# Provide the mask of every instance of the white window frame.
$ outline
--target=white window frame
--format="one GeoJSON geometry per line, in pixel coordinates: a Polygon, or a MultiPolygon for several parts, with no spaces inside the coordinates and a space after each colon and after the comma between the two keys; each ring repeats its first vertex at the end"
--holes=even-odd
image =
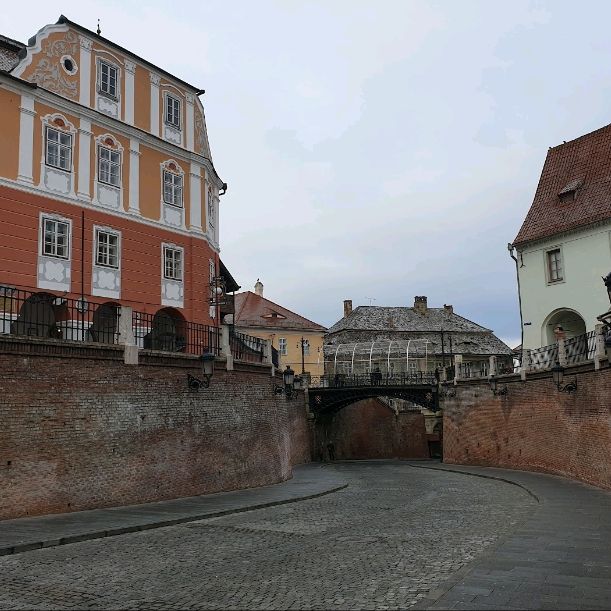
{"type": "Polygon", "coordinates": [[[45,125],[45,165],[68,173],[72,173],[73,141],[72,134],[68,133],[50,125],[45,125]],[[49,148],[52,141],[48,138],[50,133],[54,133],[57,134],[57,141],[53,143],[57,146],[57,157],[59,161],[61,158],[61,151],[67,149],[68,153],[67,159],[68,159],[67,167],[64,167],[51,163],[49,159],[49,148]],[[69,144],[61,144],[61,136],[67,137],[69,140],[69,144]]]}
{"type": "Polygon", "coordinates": [[[180,208],[184,208],[184,178],[183,174],[180,174],[164,169],[162,178],[163,192],[163,200],[165,204],[171,205],[180,208]],[[166,190],[166,184],[169,189],[169,196],[172,201],[168,201],[166,190]],[[171,180],[167,181],[167,177],[171,177],[171,180]],[[179,192],[179,198],[175,197],[179,192]],[[175,202],[179,199],[178,203],[175,202]],[[177,184],[177,180],[180,182],[177,184]]]}
{"type": "Polygon", "coordinates": [[[552,285],[565,282],[566,278],[566,273],[563,254],[561,246],[555,246],[555,247],[546,249],[544,253],[544,260],[546,277],[548,285],[552,285]],[[558,266],[561,274],[559,278],[553,278],[551,254],[558,252],[558,256],[556,260],[556,275],[558,272],[558,266]]]}
{"type": "Polygon", "coordinates": [[[48,257],[66,260],[70,260],[71,252],[71,220],[44,214],[41,217],[40,242],[40,255],[44,257],[48,257]],[[66,236],[66,242],[65,247],[66,251],[64,255],[57,254],[58,246],[57,235],[53,242],[51,252],[46,251],[47,240],[46,242],[47,222],[55,225],[56,229],[59,224],[65,225],[67,229],[66,236]]]}
{"type": "MultiPolygon", "coordinates": [[[[95,258],[94,265],[97,267],[103,267],[118,270],[120,269],[121,243],[120,233],[103,228],[99,228],[95,227],[95,258]],[[116,251],[115,255],[116,261],[116,266],[109,262],[100,262],[100,250],[101,244],[100,235],[111,237],[116,239],[116,251]]],[[[107,261],[110,261],[110,248],[106,254],[107,261]]],[[[111,243],[108,243],[109,248],[111,243]]]]}
{"type": "MultiPolygon", "coordinates": [[[[114,100],[118,101],[120,97],[119,95],[120,89],[120,68],[113,63],[105,59],[99,58],[97,60],[97,92],[101,95],[106,96],[114,100]],[[103,89],[102,70],[102,65],[107,67],[115,72],[115,92],[112,93],[103,89]]],[[[110,83],[110,70],[109,72],[109,85],[110,83]]]]}
{"type": "Polygon", "coordinates": [[[280,355],[285,356],[288,354],[288,345],[287,338],[278,338],[278,351],[280,355]]]}
{"type": "Polygon", "coordinates": [[[211,228],[214,228],[215,224],[215,210],[214,201],[211,187],[208,190],[208,205],[207,209],[208,217],[208,223],[211,228]]]}
{"type": "Polygon", "coordinates": [[[164,120],[166,124],[178,130],[182,130],[182,121],[181,117],[182,109],[182,102],[178,97],[166,92],[164,95],[164,120]]]}
{"type": "Polygon", "coordinates": [[[163,245],[163,275],[164,279],[179,282],[183,282],[184,272],[184,249],[173,246],[163,245]],[[173,269],[170,276],[168,273],[168,257],[169,253],[173,253],[171,256],[173,269]],[[179,272],[177,275],[175,270],[176,260],[176,255],[179,255],[179,272]]]}
{"type": "Polygon", "coordinates": [[[98,182],[116,188],[121,188],[121,178],[122,156],[121,151],[109,147],[102,144],[98,144],[98,182]],[[116,183],[109,180],[104,180],[102,167],[105,162],[109,169],[108,174],[111,179],[113,175],[111,170],[116,168],[116,183]],[[103,152],[109,154],[109,159],[105,160],[101,157],[103,152]],[[113,154],[118,157],[118,161],[113,161],[112,158],[113,154]]]}

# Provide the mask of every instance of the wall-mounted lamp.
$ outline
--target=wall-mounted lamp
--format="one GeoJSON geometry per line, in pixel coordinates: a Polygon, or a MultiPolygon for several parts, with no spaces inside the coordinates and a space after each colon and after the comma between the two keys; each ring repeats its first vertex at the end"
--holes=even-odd
{"type": "Polygon", "coordinates": [[[211,353],[206,353],[201,355],[200,359],[202,363],[203,379],[200,379],[188,374],[187,379],[188,387],[193,390],[198,390],[201,388],[208,388],[210,384],[210,380],[214,372],[215,355],[211,353]]]}
{"type": "Polygon", "coordinates": [[[572,382],[563,385],[564,368],[557,362],[555,366],[551,369],[554,383],[560,392],[574,393],[577,389],[577,384],[576,379],[572,382]]]}
{"type": "Polygon", "coordinates": [[[295,374],[288,364],[283,374],[283,380],[284,386],[274,386],[274,392],[276,395],[285,394],[287,399],[287,400],[291,400],[293,396],[294,387],[295,383],[295,374]]]}
{"type": "Polygon", "coordinates": [[[489,378],[489,386],[492,391],[494,396],[503,396],[508,394],[507,386],[500,387],[499,389],[498,384],[496,377],[492,374],[489,378]]]}

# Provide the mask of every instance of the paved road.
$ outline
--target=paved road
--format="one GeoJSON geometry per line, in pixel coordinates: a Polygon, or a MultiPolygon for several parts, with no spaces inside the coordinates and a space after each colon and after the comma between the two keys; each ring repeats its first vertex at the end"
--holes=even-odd
{"type": "Polygon", "coordinates": [[[499,481],[411,467],[404,463],[342,463],[334,466],[349,483],[349,488],[317,499],[159,529],[0,557],[0,609],[94,608],[115,609],[358,609],[406,608],[418,602],[516,528],[536,509],[537,502],[521,488],[499,481]]]}

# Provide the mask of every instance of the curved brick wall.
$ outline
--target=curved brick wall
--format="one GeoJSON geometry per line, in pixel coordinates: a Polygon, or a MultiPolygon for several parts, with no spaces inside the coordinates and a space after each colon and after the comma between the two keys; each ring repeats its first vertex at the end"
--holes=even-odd
{"type": "Polygon", "coordinates": [[[199,363],[191,357],[179,355],[166,358],[142,354],[140,366],[124,366],[120,347],[87,347],[1,339],[0,344],[0,519],[137,503],[271,484],[290,478],[292,463],[309,461],[309,443],[303,394],[291,402],[274,395],[268,367],[244,365],[229,373],[218,366],[209,388],[191,392],[186,385],[187,374],[200,375],[199,363]]]}
{"type": "Polygon", "coordinates": [[[557,391],[549,374],[534,375],[524,383],[515,377],[507,378],[508,395],[495,398],[486,383],[458,383],[455,398],[447,398],[444,403],[444,463],[470,464],[539,471],[558,474],[578,479],[591,484],[611,489],[611,369],[607,368],[595,372],[592,365],[568,369],[565,374],[565,381],[577,380],[578,391],[571,395],[557,391]]]}

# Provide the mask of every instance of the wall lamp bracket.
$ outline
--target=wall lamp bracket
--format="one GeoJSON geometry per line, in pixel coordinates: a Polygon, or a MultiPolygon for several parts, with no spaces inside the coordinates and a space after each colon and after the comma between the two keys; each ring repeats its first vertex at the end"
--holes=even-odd
{"type": "Polygon", "coordinates": [[[563,385],[564,368],[557,362],[555,366],[550,370],[552,371],[553,381],[557,388],[558,392],[565,392],[569,394],[575,393],[577,390],[577,381],[575,377],[574,381],[563,385]]]}
{"type": "Polygon", "coordinates": [[[489,378],[489,385],[492,392],[494,396],[507,396],[508,392],[507,386],[499,387],[496,377],[492,374],[489,378]]]}
{"type": "Polygon", "coordinates": [[[203,379],[197,378],[189,373],[187,376],[187,382],[189,389],[197,391],[201,388],[208,388],[210,384],[210,380],[206,377],[203,379]]]}
{"type": "Polygon", "coordinates": [[[215,355],[211,353],[205,353],[200,356],[200,360],[202,364],[202,370],[203,378],[199,378],[189,374],[187,376],[187,383],[189,389],[197,391],[202,388],[208,388],[210,385],[210,381],[214,371],[215,355]]]}

